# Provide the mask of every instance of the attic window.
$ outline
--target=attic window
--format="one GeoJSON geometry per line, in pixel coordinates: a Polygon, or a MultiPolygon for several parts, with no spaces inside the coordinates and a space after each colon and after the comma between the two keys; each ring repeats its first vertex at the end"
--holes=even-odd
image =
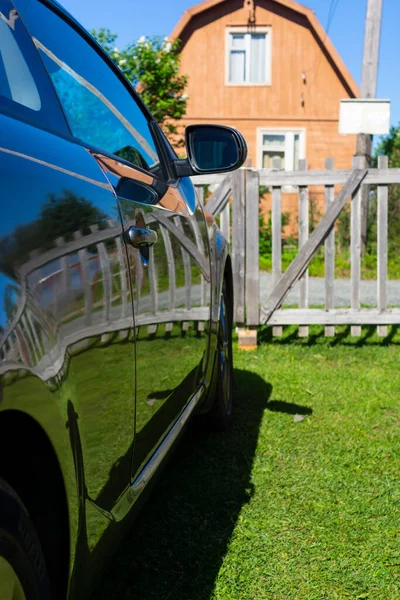
{"type": "Polygon", "coordinates": [[[246,29],[231,28],[227,32],[227,85],[270,85],[271,73],[271,56],[270,29],[264,28],[255,32],[250,32],[246,29]]]}

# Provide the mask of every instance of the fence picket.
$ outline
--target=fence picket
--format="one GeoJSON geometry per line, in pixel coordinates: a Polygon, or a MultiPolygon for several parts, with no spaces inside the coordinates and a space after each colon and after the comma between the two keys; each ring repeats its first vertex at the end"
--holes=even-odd
{"type": "Polygon", "coordinates": [[[202,186],[197,185],[196,187],[195,185],[195,193],[196,191],[197,200],[200,206],[204,206],[204,187],[202,186]]]}
{"type": "Polygon", "coordinates": [[[232,192],[233,197],[232,202],[232,261],[235,304],[234,311],[234,321],[238,324],[243,324],[245,320],[245,170],[238,170],[232,174],[232,192]]]}
{"type": "MultiPolygon", "coordinates": [[[[276,286],[282,274],[282,247],[281,243],[282,227],[281,189],[281,186],[273,186],[272,189],[272,264],[273,286],[276,286]]],[[[275,337],[280,337],[283,331],[281,326],[274,326],[272,330],[272,335],[275,337]]],[[[273,168],[277,170],[281,170],[281,160],[278,156],[273,159],[273,168]]]]}
{"type": "MultiPolygon", "coordinates": [[[[383,312],[387,310],[387,271],[388,249],[388,189],[387,185],[379,185],[377,194],[378,196],[377,218],[378,224],[377,240],[378,244],[378,262],[377,266],[378,274],[377,284],[378,288],[378,309],[383,312]]],[[[378,169],[388,169],[388,156],[378,156],[378,169]]],[[[388,333],[388,328],[384,325],[378,325],[377,330],[377,336],[386,337],[388,333]]]]}
{"type": "MultiPolygon", "coordinates": [[[[360,291],[361,269],[361,201],[362,195],[360,186],[355,194],[352,198],[351,207],[351,308],[354,310],[360,310],[360,291]]],[[[363,157],[354,156],[353,161],[353,169],[364,169],[365,161],[363,157]]],[[[351,328],[351,336],[358,337],[361,335],[361,326],[354,324],[351,328]]]]}
{"type": "Polygon", "coordinates": [[[258,173],[249,169],[246,173],[246,278],[246,283],[245,287],[246,299],[246,323],[249,327],[258,325],[259,321],[259,299],[260,295],[259,288],[259,182],[258,173]]]}
{"type": "MultiPolygon", "coordinates": [[[[333,227],[325,241],[325,309],[330,310],[334,308],[334,280],[335,258],[335,231],[333,227]]],[[[334,200],[334,185],[325,185],[325,214],[329,209],[334,200]]],[[[324,327],[324,333],[326,337],[335,337],[335,327],[330,325],[324,327]]],[[[334,168],[334,158],[327,158],[325,161],[325,169],[332,172],[334,168]]]]}
{"type": "Polygon", "coordinates": [[[207,201],[206,208],[207,212],[215,216],[219,214],[226,204],[228,202],[232,187],[232,183],[234,180],[237,174],[241,173],[244,178],[244,170],[238,170],[233,175],[229,174],[223,179],[217,189],[207,201]]]}
{"type": "Polygon", "coordinates": [[[224,236],[230,244],[230,208],[229,201],[221,212],[220,215],[220,227],[222,232],[224,236]]]}
{"type": "MultiPolygon", "coordinates": [[[[304,246],[309,236],[309,195],[307,186],[299,186],[299,235],[298,244],[299,250],[304,246]]],[[[299,308],[308,308],[308,298],[309,286],[308,269],[307,269],[299,282],[299,308]]],[[[300,325],[298,332],[299,337],[308,337],[309,331],[308,326],[300,325]]],[[[299,161],[299,170],[303,171],[307,171],[307,162],[304,158],[299,161]]]]}

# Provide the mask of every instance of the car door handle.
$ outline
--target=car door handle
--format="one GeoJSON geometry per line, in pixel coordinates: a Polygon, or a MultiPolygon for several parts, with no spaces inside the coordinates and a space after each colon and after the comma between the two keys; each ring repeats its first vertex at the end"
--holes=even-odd
{"type": "Polygon", "coordinates": [[[128,229],[128,238],[131,245],[136,248],[140,248],[152,246],[158,239],[157,233],[150,229],[139,228],[133,226],[128,229]]]}

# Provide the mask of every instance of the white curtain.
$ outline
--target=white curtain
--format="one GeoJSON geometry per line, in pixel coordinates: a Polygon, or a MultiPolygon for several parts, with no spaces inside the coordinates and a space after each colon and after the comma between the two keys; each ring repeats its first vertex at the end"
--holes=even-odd
{"type": "Polygon", "coordinates": [[[245,40],[245,34],[231,34],[230,42],[230,49],[229,82],[242,83],[246,80],[246,63],[245,40]]]}
{"type": "Polygon", "coordinates": [[[266,34],[251,34],[250,59],[251,64],[250,69],[250,81],[253,83],[264,83],[266,80],[266,34]]]}

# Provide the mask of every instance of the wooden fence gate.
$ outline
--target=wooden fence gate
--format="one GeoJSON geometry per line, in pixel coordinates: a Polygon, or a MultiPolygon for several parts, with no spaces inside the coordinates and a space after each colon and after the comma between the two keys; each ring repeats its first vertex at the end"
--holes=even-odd
{"type": "Polygon", "coordinates": [[[281,171],[279,158],[274,160],[274,169],[268,170],[242,169],[226,176],[198,177],[193,179],[201,202],[203,198],[203,184],[217,184],[218,188],[205,204],[205,209],[219,219],[222,230],[231,243],[235,297],[234,316],[239,332],[239,345],[245,348],[255,347],[257,340],[257,326],[267,324],[273,327],[273,335],[282,335],[282,327],[286,325],[299,325],[299,336],[308,336],[308,325],[324,325],[325,336],[335,336],[335,325],[351,325],[351,336],[361,336],[361,325],[377,325],[378,336],[387,336],[387,325],[400,324],[400,308],[389,308],[387,300],[388,220],[388,184],[400,184],[400,169],[388,169],[388,157],[379,157],[378,169],[365,169],[362,158],[354,157],[352,170],[333,170],[333,159],[326,159],[325,171],[308,171],[306,161],[300,161],[300,170],[291,172],[281,171]],[[377,185],[377,267],[376,308],[361,308],[361,185],[377,185]],[[351,197],[351,239],[350,243],[351,295],[349,308],[335,308],[335,222],[351,197]],[[270,187],[272,194],[272,285],[266,302],[260,303],[259,238],[259,185],[270,187]],[[299,206],[298,215],[298,254],[282,275],[282,191],[287,185],[298,191],[299,206]],[[324,244],[325,251],[325,305],[323,309],[309,307],[308,267],[315,253],[324,244]],[[309,236],[309,186],[324,186],[325,214],[309,236]],[[281,308],[288,292],[299,281],[299,308],[281,308]],[[335,198],[335,186],[341,185],[341,189],[335,198]]]}

